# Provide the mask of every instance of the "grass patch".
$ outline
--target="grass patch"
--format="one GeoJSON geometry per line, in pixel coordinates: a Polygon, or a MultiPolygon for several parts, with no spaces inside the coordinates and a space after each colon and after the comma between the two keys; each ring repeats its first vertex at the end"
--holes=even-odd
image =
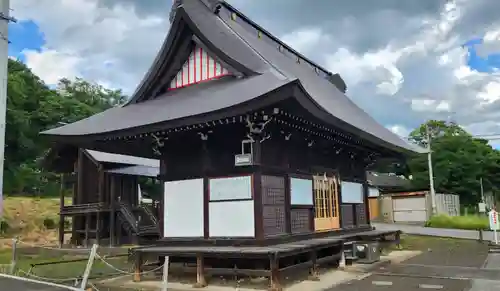
{"type": "Polygon", "coordinates": [[[474,240],[461,239],[440,237],[426,236],[412,235],[402,234],[400,240],[400,246],[392,245],[385,249],[386,252],[405,250],[414,251],[418,251],[427,252],[433,250],[443,250],[444,252],[448,252],[459,249],[464,250],[465,253],[468,250],[473,250],[474,253],[477,248],[478,242],[474,240]]]}
{"type": "Polygon", "coordinates": [[[441,215],[437,215],[430,218],[430,220],[426,223],[425,227],[444,228],[456,229],[473,230],[478,230],[480,229],[485,230],[489,229],[489,224],[488,217],[484,216],[469,215],[467,216],[453,216],[441,215]]]}
{"type": "MultiPolygon", "coordinates": [[[[0,248],[10,243],[10,238],[17,236],[26,241],[45,244],[50,243],[55,243],[57,240],[57,227],[59,220],[59,198],[23,197],[10,197],[6,196],[3,202],[3,216],[0,222],[0,248]]],[[[71,204],[71,198],[66,198],[65,202],[66,206],[71,204]]]]}
{"type": "Polygon", "coordinates": [[[449,246],[456,245],[464,243],[476,243],[475,241],[471,241],[452,238],[425,236],[412,235],[402,234],[400,240],[400,248],[392,244],[389,249],[392,250],[428,250],[429,248],[433,248],[437,246],[447,245],[449,246]]]}
{"type": "MultiPolygon", "coordinates": [[[[31,274],[42,277],[54,279],[59,279],[80,278],[83,274],[87,264],[89,253],[85,252],[73,253],[69,253],[64,251],[40,249],[34,250],[32,249],[26,252],[22,249],[18,249],[18,254],[16,257],[16,263],[17,275],[24,276],[31,270],[31,274]],[[42,265],[46,263],[52,263],[54,264],[42,265]]],[[[105,277],[121,275],[119,272],[108,266],[100,260],[96,258],[92,267],[90,277],[106,278],[105,277]]],[[[119,257],[112,257],[106,258],[106,261],[117,268],[124,271],[132,272],[133,268],[132,264],[128,262],[127,256],[121,256],[119,257]]],[[[0,265],[7,265],[11,263],[12,257],[12,251],[9,249],[4,249],[0,251],[0,265]]]]}

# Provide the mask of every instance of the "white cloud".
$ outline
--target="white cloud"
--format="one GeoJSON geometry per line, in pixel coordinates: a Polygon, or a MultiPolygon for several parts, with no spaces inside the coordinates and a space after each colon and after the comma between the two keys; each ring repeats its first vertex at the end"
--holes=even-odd
{"type": "Polygon", "coordinates": [[[36,74],[48,84],[56,84],[62,78],[66,78],[71,79],[79,75],[78,68],[82,61],[82,59],[75,54],[58,52],[57,50],[44,49],[40,51],[28,50],[23,51],[28,65],[32,70],[36,74]]]}
{"type": "Polygon", "coordinates": [[[418,111],[423,112],[427,111],[430,112],[449,112],[450,110],[450,105],[447,101],[443,101],[428,99],[415,99],[411,100],[411,106],[414,111],[418,111]]]}
{"type": "Polygon", "coordinates": [[[375,80],[378,93],[382,94],[393,95],[400,89],[403,83],[403,75],[395,65],[401,57],[401,53],[395,50],[388,45],[386,48],[375,52],[370,52],[363,54],[359,54],[351,53],[347,48],[340,48],[334,53],[326,57],[326,65],[328,69],[341,74],[349,86],[353,86],[363,81],[370,80],[375,80]]]}
{"type": "Polygon", "coordinates": [[[168,29],[167,12],[164,18],[154,16],[144,17],[137,16],[132,6],[117,5],[112,8],[103,7],[98,5],[97,0],[24,0],[12,2],[12,6],[19,21],[31,20],[35,22],[43,33],[46,42],[43,50],[39,52],[33,51],[25,51],[27,65],[32,68],[47,84],[54,84],[59,77],[68,77],[81,76],[92,81],[110,84],[114,87],[122,88],[129,93],[133,91],[152,61],[168,29]]]}
{"type": "MultiPolygon", "coordinates": [[[[500,94],[500,77],[472,71],[465,62],[466,51],[460,47],[462,40],[454,30],[474,1],[446,1],[439,15],[424,14],[417,18],[409,16],[407,21],[419,27],[403,37],[395,37],[366,49],[365,45],[377,37],[376,27],[372,38],[370,27],[362,26],[363,32],[355,25],[359,20],[348,12],[346,18],[339,17],[338,21],[329,19],[319,19],[304,26],[281,30],[282,39],[297,50],[323,64],[331,71],[340,73],[347,83],[350,92],[356,92],[359,102],[386,119],[384,124],[394,124],[388,128],[406,137],[410,127],[427,118],[439,118],[453,113],[460,124],[464,115],[476,120],[466,120],[465,124],[474,123],[473,131],[500,131],[500,125],[487,124],[492,117],[482,117],[474,114],[475,110],[483,109],[494,104],[500,94]],[[348,23],[350,30],[344,29],[333,34],[335,24],[348,23]],[[432,97],[414,98],[425,93],[436,95],[432,97]],[[394,98],[380,98],[380,95],[388,95],[394,98]],[[384,104],[377,103],[386,100],[384,104]]],[[[97,4],[99,0],[12,0],[13,15],[21,21],[33,20],[43,33],[46,42],[42,51],[24,51],[28,66],[48,84],[55,84],[60,77],[72,78],[79,76],[112,88],[123,88],[127,93],[131,93],[150,65],[168,30],[168,11],[149,16],[144,12],[140,17],[134,8],[125,4],[133,1],[117,1],[113,8],[97,4]]],[[[499,26],[492,23],[486,40],[499,40],[499,26]]],[[[264,23],[280,27],[278,16],[265,19],[264,23]]],[[[268,7],[247,7],[256,14],[268,7]]]]}
{"type": "Polygon", "coordinates": [[[329,39],[328,35],[323,32],[321,28],[315,27],[306,27],[286,35],[281,38],[283,42],[289,45],[299,52],[305,53],[311,48],[311,44],[319,44],[317,43],[328,41],[329,39]]]}
{"type": "Polygon", "coordinates": [[[412,130],[411,130],[403,125],[389,125],[391,126],[387,126],[387,128],[397,135],[405,139],[408,137],[412,130]]]}

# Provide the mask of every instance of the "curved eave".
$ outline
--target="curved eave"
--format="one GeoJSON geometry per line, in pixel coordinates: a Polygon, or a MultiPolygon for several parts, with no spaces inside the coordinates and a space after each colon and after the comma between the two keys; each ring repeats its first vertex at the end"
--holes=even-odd
{"type": "Polygon", "coordinates": [[[304,108],[310,113],[326,123],[340,128],[352,134],[377,145],[399,153],[427,153],[427,150],[415,145],[409,144],[387,129],[382,127],[392,139],[395,142],[389,142],[379,137],[358,128],[340,119],[321,106],[299,81],[295,91],[294,95],[303,108],[304,108]]]}
{"type": "Polygon", "coordinates": [[[155,81],[160,78],[164,68],[164,64],[168,64],[172,58],[176,58],[176,53],[172,50],[176,46],[176,42],[181,41],[178,37],[176,38],[178,32],[186,26],[204,45],[222,61],[243,74],[247,76],[258,74],[267,66],[261,59],[252,52],[251,48],[242,42],[223,22],[218,20],[214,15],[207,17],[207,13],[211,13],[208,8],[198,1],[189,1],[178,7],[176,14],[168,33],[161,47],[150,68],[147,72],[129,101],[124,106],[139,102],[146,97],[151,97],[148,94],[155,81]],[[226,43],[232,43],[233,50],[229,52],[221,49],[218,44],[219,42],[226,43]],[[235,46],[244,46],[242,47],[233,47],[235,46]]]}
{"type": "MultiPolygon", "coordinates": [[[[272,105],[289,98],[295,98],[301,106],[312,115],[326,123],[342,129],[371,143],[397,153],[406,153],[410,152],[419,153],[426,153],[424,149],[407,143],[391,132],[387,129],[381,126],[381,130],[385,130],[385,137],[390,137],[390,142],[379,137],[364,131],[349,124],[333,115],[326,109],[317,103],[313,97],[304,88],[299,80],[282,80],[281,83],[275,83],[271,86],[269,91],[264,91],[258,97],[245,99],[241,102],[233,104],[230,106],[198,114],[154,123],[144,124],[131,128],[124,128],[112,131],[86,134],[57,134],[57,131],[49,131],[42,134],[63,142],[80,143],[127,135],[135,135],[164,130],[172,128],[197,124],[243,114],[272,105]]],[[[268,79],[272,77],[268,75],[264,76],[253,77],[255,78],[264,78],[268,79]]]]}
{"type": "MultiPolygon", "coordinates": [[[[230,80],[226,83],[216,84],[210,93],[204,90],[196,91],[190,91],[186,88],[174,93],[179,95],[166,96],[158,99],[137,104],[124,108],[113,108],[80,121],[57,128],[40,133],[55,140],[67,143],[84,143],[109,138],[153,132],[179,127],[203,123],[232,116],[242,115],[250,111],[269,106],[288,96],[292,96],[294,80],[284,79],[279,79],[270,73],[269,73],[242,80],[230,80]],[[95,130],[99,124],[114,123],[128,117],[129,124],[121,123],[113,128],[111,124],[106,131],[101,127],[95,130]],[[168,115],[174,111],[178,116],[168,115]],[[180,111],[189,108],[185,114],[180,111]],[[278,90],[279,94],[272,94],[278,90]],[[163,115],[166,119],[160,119],[163,115]],[[227,89],[217,89],[223,87],[227,89]]],[[[194,86],[193,90],[199,90],[194,86]]],[[[206,85],[211,86],[208,82],[206,85]]]]}

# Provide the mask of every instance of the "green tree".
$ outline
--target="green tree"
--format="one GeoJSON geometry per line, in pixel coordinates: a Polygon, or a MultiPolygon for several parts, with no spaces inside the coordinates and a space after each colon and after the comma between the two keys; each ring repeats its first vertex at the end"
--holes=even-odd
{"type": "Polygon", "coordinates": [[[4,182],[4,192],[10,194],[23,193],[44,193],[47,187],[53,189],[54,174],[46,173],[39,167],[37,162],[49,148],[48,140],[39,135],[40,131],[55,127],[63,123],[74,122],[114,106],[122,105],[127,100],[120,90],[113,90],[107,89],[97,84],[88,82],[82,79],[71,81],[63,78],[56,89],[51,89],[23,63],[13,60],[9,60],[8,67],[6,130],[5,167],[4,182]]]}
{"type": "MultiPolygon", "coordinates": [[[[499,168],[500,154],[490,146],[486,140],[475,138],[455,123],[449,123],[442,121],[431,120],[413,131],[410,135],[410,139],[422,145],[426,145],[427,141],[426,133],[428,128],[431,142],[435,192],[459,194],[462,204],[474,204],[480,201],[480,179],[483,178],[483,185],[486,189],[495,191],[500,184],[496,174],[499,168]]],[[[429,182],[427,155],[415,155],[409,158],[408,164],[413,178],[412,185],[419,188],[428,188],[429,182]]]]}

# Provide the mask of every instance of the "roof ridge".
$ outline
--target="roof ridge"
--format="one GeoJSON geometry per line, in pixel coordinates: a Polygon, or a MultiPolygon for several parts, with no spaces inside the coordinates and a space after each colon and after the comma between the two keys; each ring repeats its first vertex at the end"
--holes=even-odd
{"type": "Polygon", "coordinates": [[[334,75],[334,73],[320,65],[304,55],[294,49],[289,45],[285,43],[271,33],[255,22],[243,13],[230,4],[223,0],[219,0],[219,3],[225,6],[229,10],[234,13],[248,24],[252,26],[256,29],[261,32],[268,37],[279,44],[298,57],[302,59],[306,62],[320,70],[324,73],[330,76],[334,75]]]}

